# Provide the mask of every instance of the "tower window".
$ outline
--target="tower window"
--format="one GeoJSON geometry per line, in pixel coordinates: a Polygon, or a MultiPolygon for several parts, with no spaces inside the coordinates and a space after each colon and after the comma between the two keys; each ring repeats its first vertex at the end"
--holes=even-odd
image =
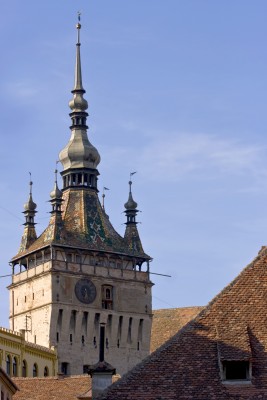
{"type": "Polygon", "coordinates": [[[113,287],[109,285],[103,285],[102,288],[102,308],[105,309],[113,309],[113,287]]]}
{"type": "Polygon", "coordinates": [[[70,330],[74,332],[75,332],[76,324],[76,314],[77,314],[76,310],[72,310],[71,312],[70,323],[70,330]]]}
{"type": "Polygon", "coordinates": [[[73,337],[71,333],[70,335],[70,343],[72,343],[73,339],[73,337]]]}
{"type": "Polygon", "coordinates": [[[131,316],[129,319],[128,331],[127,342],[130,343],[131,343],[132,339],[132,320],[133,320],[131,316]]]}
{"type": "Polygon", "coordinates": [[[223,370],[223,380],[230,380],[228,381],[237,380],[250,380],[250,374],[249,361],[224,361],[222,362],[223,370]]]}
{"type": "Polygon", "coordinates": [[[49,370],[47,366],[45,366],[44,371],[44,377],[48,377],[49,375],[49,370]]]}
{"type": "Polygon", "coordinates": [[[88,374],[89,366],[90,365],[83,365],[83,374],[88,374]]]}
{"type": "Polygon", "coordinates": [[[57,332],[56,335],[56,341],[59,342],[59,332],[57,332]]]}
{"type": "Polygon", "coordinates": [[[86,312],[83,312],[82,323],[82,331],[86,336],[87,334],[88,318],[88,312],[84,311],[86,312]]]}

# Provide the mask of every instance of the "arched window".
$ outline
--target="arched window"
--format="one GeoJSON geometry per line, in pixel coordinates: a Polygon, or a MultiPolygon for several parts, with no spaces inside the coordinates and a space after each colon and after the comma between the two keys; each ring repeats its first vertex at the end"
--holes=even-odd
{"type": "Polygon", "coordinates": [[[18,372],[17,369],[17,363],[18,365],[17,360],[17,358],[15,357],[13,357],[12,372],[12,374],[15,378],[18,374],[16,373],[18,372]]]}
{"type": "Polygon", "coordinates": [[[49,370],[47,366],[44,368],[44,377],[48,377],[49,375],[49,370]]]}
{"type": "Polygon", "coordinates": [[[33,368],[33,377],[37,377],[38,375],[38,367],[36,363],[34,363],[33,368]]]}
{"type": "Polygon", "coordinates": [[[11,359],[10,355],[7,355],[6,358],[6,372],[9,376],[11,373],[11,359]]]}
{"type": "Polygon", "coordinates": [[[27,364],[26,360],[23,360],[22,363],[22,377],[26,377],[27,375],[27,364]]]}

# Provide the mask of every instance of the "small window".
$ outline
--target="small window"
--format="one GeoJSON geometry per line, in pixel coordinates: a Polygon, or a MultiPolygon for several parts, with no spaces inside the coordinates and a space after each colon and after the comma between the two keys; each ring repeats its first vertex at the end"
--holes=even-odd
{"type": "Polygon", "coordinates": [[[22,363],[22,377],[27,377],[27,365],[26,360],[23,360],[22,363]]]}
{"type": "Polygon", "coordinates": [[[113,309],[113,287],[108,285],[103,285],[102,288],[102,308],[105,309],[113,309]]]}
{"type": "Polygon", "coordinates": [[[81,262],[81,255],[76,255],[76,263],[80,264],[81,262]]]}
{"type": "Polygon", "coordinates": [[[34,363],[33,368],[33,377],[37,377],[38,375],[38,367],[36,363],[34,363]]]}
{"type": "Polygon", "coordinates": [[[223,379],[228,381],[233,380],[250,380],[249,361],[223,361],[223,379]]]}
{"type": "Polygon", "coordinates": [[[72,262],[72,254],[70,253],[69,252],[66,256],[66,261],[68,262],[72,262]]]}
{"type": "Polygon", "coordinates": [[[18,374],[16,373],[18,372],[17,369],[18,366],[17,359],[16,357],[13,357],[12,373],[12,374],[15,378],[18,374]]]}
{"type": "Polygon", "coordinates": [[[6,360],[6,372],[9,376],[11,373],[11,359],[10,355],[7,355],[6,360]]]}
{"type": "Polygon", "coordinates": [[[47,366],[44,368],[44,377],[48,377],[49,375],[49,370],[47,366]]]}
{"type": "Polygon", "coordinates": [[[67,362],[62,362],[61,365],[61,371],[64,375],[68,375],[69,365],[67,362]]]}
{"type": "Polygon", "coordinates": [[[89,366],[90,365],[83,365],[83,374],[88,374],[89,366]]]}
{"type": "Polygon", "coordinates": [[[129,319],[128,331],[127,342],[130,343],[131,343],[132,339],[132,323],[133,319],[131,316],[129,319]]]}
{"type": "Polygon", "coordinates": [[[56,341],[59,342],[59,332],[57,332],[56,335],[56,341]]]}

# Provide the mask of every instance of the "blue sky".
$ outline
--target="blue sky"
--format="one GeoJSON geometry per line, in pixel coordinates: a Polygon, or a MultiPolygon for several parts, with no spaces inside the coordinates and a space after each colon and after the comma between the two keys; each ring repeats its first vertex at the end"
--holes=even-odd
{"type": "MultiPolygon", "coordinates": [[[[152,272],[172,275],[171,279],[153,274],[153,307],[160,308],[205,305],[255,257],[261,246],[267,244],[267,48],[266,1],[160,0],[63,0],[39,2],[31,0],[10,0],[1,4],[0,27],[1,59],[0,73],[1,143],[0,149],[1,185],[0,211],[1,275],[10,274],[9,261],[18,249],[23,229],[23,206],[28,196],[29,170],[33,180],[33,197],[38,206],[36,232],[41,233],[48,223],[50,207],[48,201],[54,178],[53,172],[59,151],[64,147],[70,136],[69,101],[73,86],[77,11],[82,10],[82,54],[83,80],[89,105],[89,138],[101,154],[99,189],[107,185],[106,209],[115,228],[123,235],[125,218],[122,212],[128,193],[129,171],[139,171],[134,177],[133,194],[139,205],[139,229],[145,250],[154,258],[151,266],[152,272]]],[[[5,288],[10,282],[10,278],[0,278],[0,326],[8,326],[8,293],[5,288]]]]}

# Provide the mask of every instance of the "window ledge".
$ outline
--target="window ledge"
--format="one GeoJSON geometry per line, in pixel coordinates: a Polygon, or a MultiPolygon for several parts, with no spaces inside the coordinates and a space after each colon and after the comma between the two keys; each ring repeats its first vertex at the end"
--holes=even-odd
{"type": "Polygon", "coordinates": [[[232,385],[237,386],[252,385],[252,384],[251,380],[225,380],[221,382],[225,385],[234,386],[232,385]]]}

